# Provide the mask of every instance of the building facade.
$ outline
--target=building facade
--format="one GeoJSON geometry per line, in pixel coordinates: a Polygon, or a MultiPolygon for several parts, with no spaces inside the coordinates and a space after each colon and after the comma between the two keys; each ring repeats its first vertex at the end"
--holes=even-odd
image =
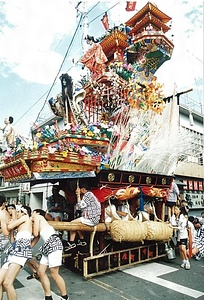
{"type": "Polygon", "coordinates": [[[182,199],[185,199],[190,207],[193,209],[199,209],[204,210],[204,168],[203,164],[204,146],[204,126],[203,121],[204,119],[202,107],[202,104],[196,107],[193,107],[184,101],[188,98],[180,98],[179,109],[179,115],[180,129],[184,131],[188,136],[191,135],[192,144],[191,151],[182,158],[181,157],[175,172],[177,178],[179,182],[181,182],[179,187],[181,192],[182,199]]]}

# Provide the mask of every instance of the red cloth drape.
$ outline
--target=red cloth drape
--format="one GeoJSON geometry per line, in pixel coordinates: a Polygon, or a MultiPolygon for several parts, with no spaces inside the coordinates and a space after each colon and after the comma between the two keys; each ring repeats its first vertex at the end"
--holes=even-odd
{"type": "Polygon", "coordinates": [[[97,76],[98,75],[102,74],[105,68],[105,62],[108,60],[100,44],[96,43],[94,43],[92,47],[88,50],[80,60],[93,74],[92,78],[97,76]]]}

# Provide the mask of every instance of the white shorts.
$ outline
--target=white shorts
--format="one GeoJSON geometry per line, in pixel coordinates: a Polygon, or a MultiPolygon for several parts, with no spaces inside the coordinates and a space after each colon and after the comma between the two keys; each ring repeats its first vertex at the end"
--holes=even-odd
{"type": "Polygon", "coordinates": [[[49,268],[59,266],[63,265],[62,264],[62,250],[57,250],[49,254],[47,255],[49,256],[46,256],[42,255],[42,257],[40,261],[40,265],[41,264],[49,266],[49,268]]]}
{"type": "Polygon", "coordinates": [[[85,217],[80,217],[80,219],[81,223],[87,225],[92,226],[96,226],[92,223],[94,222],[92,222],[88,219],[83,218],[85,217]]]}
{"type": "Polygon", "coordinates": [[[9,255],[6,263],[3,264],[2,269],[8,269],[10,263],[14,263],[20,265],[21,267],[25,267],[24,266],[26,263],[28,259],[24,257],[20,257],[13,255],[9,255]]]}
{"type": "Polygon", "coordinates": [[[56,217],[60,217],[61,222],[63,218],[63,214],[59,212],[48,212],[48,214],[50,214],[54,220],[56,217]]]}

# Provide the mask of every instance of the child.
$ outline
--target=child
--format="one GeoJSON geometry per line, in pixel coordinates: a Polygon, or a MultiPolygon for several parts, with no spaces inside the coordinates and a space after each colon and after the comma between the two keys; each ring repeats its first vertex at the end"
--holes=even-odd
{"type": "Polygon", "coordinates": [[[179,206],[175,206],[174,211],[175,215],[178,216],[177,219],[178,234],[177,238],[179,249],[180,256],[182,260],[181,268],[185,268],[187,270],[191,269],[190,268],[190,264],[187,253],[188,241],[188,218],[181,213],[181,210],[179,206]]]}

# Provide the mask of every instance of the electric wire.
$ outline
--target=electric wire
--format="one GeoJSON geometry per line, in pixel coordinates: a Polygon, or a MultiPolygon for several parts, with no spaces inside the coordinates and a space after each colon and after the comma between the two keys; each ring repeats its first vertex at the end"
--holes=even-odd
{"type": "MultiPolygon", "coordinates": [[[[68,54],[68,50],[69,50],[76,34],[83,18],[85,17],[85,14],[81,13],[80,21],[79,22],[76,30],[69,47],[64,57],[63,61],[57,74],[50,89],[45,92],[27,111],[15,122],[15,124],[22,119],[21,118],[23,117],[46,95],[47,94],[46,100],[44,102],[43,106],[39,112],[36,119],[34,123],[36,123],[47,102],[47,100],[56,82],[56,80],[59,74],[68,54]]],[[[87,16],[100,2],[100,1],[96,3],[86,14],[87,16]]],[[[105,13],[103,12],[104,13],[100,14],[95,18],[88,23],[88,25],[105,13]]],[[[118,2],[114,5],[109,9],[105,11],[107,12],[109,11],[121,2],[118,2]]],[[[64,37],[64,35],[56,47],[56,49],[61,42],[64,37]]],[[[72,65],[68,70],[67,72],[71,70],[73,67],[72,65]]],[[[70,1],[68,2],[72,5],[74,4],[70,1]]]]}
{"type": "Polygon", "coordinates": [[[103,15],[104,15],[104,13],[109,11],[119,4],[121,2],[118,2],[110,8],[105,11],[104,12],[100,14],[89,22],[88,24],[90,24],[98,18],[103,15]]]}
{"type": "MultiPolygon", "coordinates": [[[[44,102],[43,106],[39,112],[36,119],[34,123],[36,123],[47,102],[47,100],[56,82],[58,76],[66,59],[67,56],[75,38],[77,32],[81,24],[82,18],[83,20],[85,14],[81,13],[81,16],[76,29],[69,46],[67,50],[65,55],[58,72],[57,73],[57,74],[50,89],[37,101],[34,105],[39,102],[46,93],[48,93],[45,101],[44,102]]],[[[86,14],[87,16],[100,2],[100,1],[94,5],[86,14]]],[[[68,71],[74,67],[72,66],[71,66],[68,71]]],[[[24,116],[29,110],[23,115],[24,116]]],[[[70,1],[69,2],[72,4],[70,1]]]]}
{"type": "Polygon", "coordinates": [[[81,16],[75,31],[70,43],[64,57],[59,69],[56,76],[55,77],[50,89],[49,90],[45,101],[44,102],[43,106],[39,112],[36,119],[35,123],[36,123],[42,111],[43,110],[49,96],[53,88],[60,73],[65,61],[67,57],[74,40],[77,32],[81,23],[81,22],[83,15],[81,15],[81,16]]]}
{"type": "Polygon", "coordinates": [[[22,118],[35,106],[38,102],[42,100],[43,97],[47,94],[48,90],[33,104],[30,108],[29,106],[29,109],[17,120],[14,124],[14,126],[17,122],[18,124],[18,121],[22,120],[20,119],[22,118]]]}
{"type": "MultiPolygon", "coordinates": [[[[76,30],[73,36],[69,46],[67,50],[65,55],[58,72],[56,76],[50,89],[45,92],[27,111],[15,122],[15,124],[23,117],[47,94],[46,100],[45,100],[42,108],[38,114],[35,122],[33,123],[36,123],[39,118],[40,115],[44,108],[48,98],[56,82],[56,80],[59,74],[66,59],[72,44],[74,40],[76,34],[83,18],[85,18],[85,13],[81,13],[81,16],[76,30]]],[[[89,25],[97,19],[104,14],[105,10],[104,12],[100,14],[89,22],[88,25],[89,25]]],[[[100,2],[99,0],[87,13],[86,11],[86,15],[88,15],[100,2]]],[[[118,2],[115,4],[110,8],[106,10],[106,12],[110,11],[113,8],[119,4],[121,2],[118,2]]],[[[201,60],[193,54],[188,50],[187,50],[190,54],[194,56],[196,59],[202,63],[204,62],[201,60]]],[[[72,65],[68,70],[67,72],[71,70],[73,67],[72,65]]],[[[72,5],[74,4],[70,1],[68,2],[72,5]]],[[[61,41],[64,38],[62,38],[58,44],[59,45],[61,41]]],[[[196,81],[196,85],[197,87],[197,83],[196,81]]],[[[199,94],[199,98],[200,100],[200,96],[199,94]]]]}

